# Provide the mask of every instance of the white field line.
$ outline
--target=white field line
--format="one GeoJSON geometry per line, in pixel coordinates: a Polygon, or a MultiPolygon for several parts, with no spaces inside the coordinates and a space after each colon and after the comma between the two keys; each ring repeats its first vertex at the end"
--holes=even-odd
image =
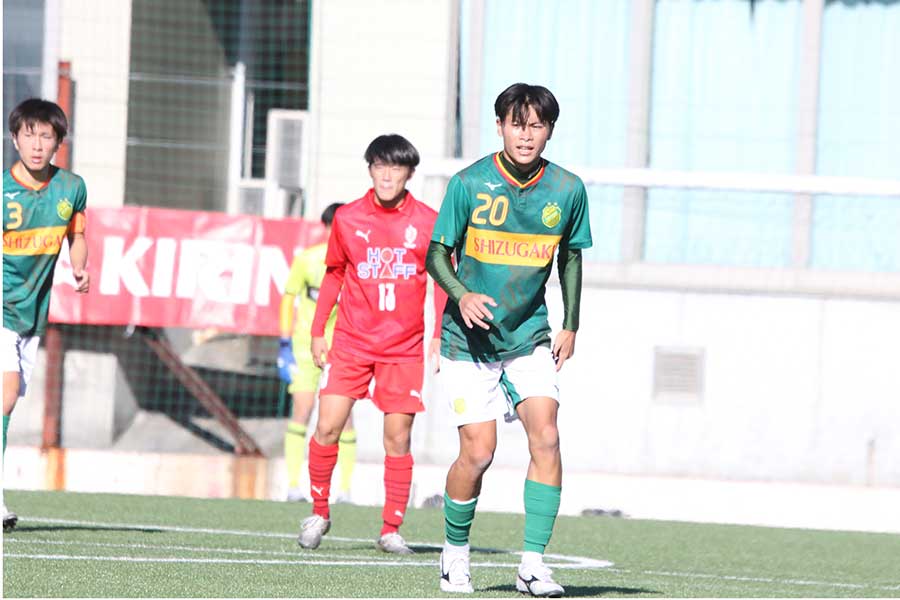
{"type": "MultiPolygon", "coordinates": [[[[435,566],[436,561],[380,560],[346,560],[348,555],[327,555],[316,552],[315,557],[330,560],[285,560],[211,559],[175,557],[114,557],[5,553],[5,557],[57,560],[113,561],[134,562],[263,564],[356,566],[435,566]],[[333,560],[331,556],[343,560],[333,560]]],[[[654,576],[804,586],[815,586],[854,589],[869,589],[883,591],[900,591],[900,583],[892,585],[858,584],[854,583],[725,575],[684,572],[641,570],[610,568],[610,572],[654,576]]],[[[183,527],[176,526],[93,522],[59,519],[28,517],[19,522],[39,522],[125,529],[152,529],[164,531],[294,539],[295,534],[183,527]]],[[[556,569],[590,569],[611,567],[613,563],[603,560],[547,553],[545,557],[557,560],[576,561],[562,564],[547,564],[556,569]]],[[[120,546],[153,549],[183,549],[189,551],[208,551],[190,547],[138,545],[123,544],[120,546]]],[[[516,565],[507,563],[485,562],[473,562],[472,567],[509,568],[516,565]]],[[[372,542],[367,538],[348,538],[328,535],[329,540],[343,542],[372,542]]],[[[409,542],[413,545],[440,548],[440,544],[409,542]]],[[[217,552],[246,552],[240,549],[208,549],[217,552]]],[[[3,543],[32,541],[6,538],[3,543]]],[[[259,555],[282,554],[274,551],[262,551],[259,555]]],[[[92,543],[64,542],[73,545],[102,544],[92,543]]],[[[520,552],[506,551],[512,556],[520,552]]]]}
{"type": "MultiPolygon", "coordinates": [[[[160,557],[104,556],[59,555],[46,554],[5,553],[3,558],[24,558],[46,560],[74,560],[112,562],[169,563],[235,564],[264,565],[311,565],[334,566],[376,566],[380,567],[393,566],[424,566],[435,568],[436,563],[432,561],[388,561],[326,560],[307,560],[245,559],[209,558],[160,557]]],[[[484,565],[487,566],[501,566],[510,569],[510,565],[484,565]]]]}
{"type": "MultiPolygon", "coordinates": [[[[215,535],[231,535],[285,539],[296,539],[296,534],[239,530],[182,527],[178,526],[97,522],[35,517],[20,517],[20,522],[39,522],[51,524],[62,524],[114,529],[154,530],[181,533],[199,533],[215,535]]],[[[545,558],[564,562],[558,563],[547,563],[551,568],[562,569],[591,569],[611,567],[613,562],[585,557],[546,553],[545,558]]],[[[355,543],[372,543],[373,540],[366,538],[353,538],[327,535],[327,539],[331,541],[355,543]]],[[[508,563],[484,562],[473,561],[472,566],[491,567],[508,567],[516,565],[508,563]]],[[[410,545],[440,549],[443,545],[424,542],[409,541],[410,545]]],[[[399,565],[413,565],[417,563],[405,561],[395,561],[399,565]]],[[[391,561],[384,560],[372,564],[390,564],[391,561]]],[[[505,551],[510,555],[519,555],[521,552],[505,551]]],[[[336,557],[346,559],[346,554],[336,557]]],[[[317,564],[315,563],[296,563],[300,564],[317,564]]],[[[363,561],[357,564],[368,564],[363,561]]],[[[427,563],[433,566],[435,562],[427,563]]]]}
{"type": "MultiPolygon", "coordinates": [[[[84,546],[107,548],[121,548],[143,550],[160,550],[218,554],[232,554],[258,556],[277,556],[293,558],[297,558],[302,551],[291,552],[287,551],[228,548],[156,544],[134,544],[53,540],[24,538],[12,539],[6,538],[4,544],[18,544],[42,546],[49,545],[86,547],[84,546]]],[[[344,554],[332,554],[315,552],[315,559],[370,559],[370,556],[356,556],[344,554]]],[[[513,562],[508,566],[516,566],[513,562]]],[[[385,557],[385,560],[390,560],[390,557],[385,557]]]]}
{"type": "MultiPolygon", "coordinates": [[[[6,553],[5,558],[20,558],[46,560],[152,563],[230,564],[271,565],[304,565],[341,566],[400,566],[405,567],[414,566],[435,568],[435,561],[329,560],[282,560],[268,559],[264,560],[209,558],[108,556],[85,556],[50,554],[6,553]]],[[[623,569],[611,569],[611,572],[722,581],[729,581],[763,583],[786,585],[859,589],[869,589],[883,591],[900,591],[900,585],[893,586],[800,580],[780,580],[771,578],[671,572],[663,571],[638,571],[623,569]]],[[[481,567],[509,568],[515,565],[497,563],[477,563],[481,567]]]]}

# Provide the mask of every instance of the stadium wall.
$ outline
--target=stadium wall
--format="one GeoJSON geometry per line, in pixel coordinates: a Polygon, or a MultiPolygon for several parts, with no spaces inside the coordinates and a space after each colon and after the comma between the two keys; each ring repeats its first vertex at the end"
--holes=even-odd
{"type": "MultiPolygon", "coordinates": [[[[634,518],[857,531],[900,533],[900,517],[893,508],[900,502],[900,488],[879,488],[792,483],[729,481],[688,478],[624,476],[604,473],[567,473],[564,478],[560,515],[598,514],[634,518]]],[[[61,455],[43,454],[37,448],[11,447],[6,460],[13,465],[4,472],[5,486],[17,489],[53,489],[45,479],[52,461],[63,464],[65,490],[77,492],[181,495],[205,498],[260,498],[283,499],[287,486],[284,459],[259,459],[229,455],[200,456],[194,454],[131,452],[110,452],[86,449],[64,450],[61,455]]],[[[479,511],[523,512],[521,492],[524,468],[493,467],[487,474],[478,506],[479,511]]],[[[384,502],[383,471],[380,463],[360,463],[354,473],[353,502],[378,508],[384,502]]],[[[417,507],[434,504],[434,495],[442,493],[447,466],[416,464],[409,505],[417,507]]],[[[309,510],[300,506],[295,513],[298,522],[309,510]]]]}
{"type": "MultiPolygon", "coordinates": [[[[559,417],[566,473],[690,477],[731,480],[798,482],[900,487],[900,376],[896,368],[893,347],[900,334],[900,304],[893,302],[786,296],[588,288],[584,289],[582,323],[575,357],[561,372],[562,406],[559,417]],[[703,354],[698,394],[679,397],[660,395],[654,391],[654,352],[657,347],[682,349],[703,354]]],[[[133,395],[111,364],[104,363],[103,375],[84,376],[86,353],[67,354],[63,404],[63,445],[69,448],[113,448],[131,421],[140,429],[133,395]]],[[[455,459],[458,441],[455,429],[447,424],[450,409],[439,400],[436,379],[426,381],[427,412],[417,418],[412,445],[417,464],[448,465],[455,459]]],[[[18,405],[9,436],[11,445],[39,445],[43,405],[43,369],[37,369],[27,400],[18,405]]],[[[381,414],[367,401],[355,408],[360,462],[379,464],[383,459],[381,414]]],[[[495,465],[501,468],[524,469],[528,447],[520,424],[501,424],[495,465]]],[[[260,425],[247,418],[244,425],[257,433],[267,457],[282,456],[283,420],[260,425]]],[[[177,424],[167,423],[170,430],[154,429],[153,439],[170,434],[173,451],[216,452],[199,441],[178,445],[177,424]]],[[[558,287],[548,289],[551,323],[560,323],[563,314],[558,287]]]]}
{"type": "Polygon", "coordinates": [[[89,207],[115,207],[124,205],[130,56],[131,14],[131,0],[59,0],[59,21],[60,25],[59,52],[60,59],[70,61],[72,66],[71,76],[75,83],[72,141],[74,150],[72,168],[87,182],[89,207]]]}
{"type": "Polygon", "coordinates": [[[349,0],[331,0],[313,3],[311,47],[310,104],[312,127],[309,198],[311,208],[308,216],[315,218],[329,203],[359,198],[371,185],[362,154],[371,140],[383,133],[398,133],[408,138],[419,150],[423,163],[447,157],[452,149],[456,93],[456,69],[458,0],[436,0],[432,2],[405,0],[392,2],[388,11],[380,3],[362,3],[349,0]]]}
{"type": "MultiPolygon", "coordinates": [[[[900,487],[900,380],[892,348],[900,333],[900,303],[822,298],[588,288],[583,291],[581,324],[575,356],[561,371],[561,440],[566,473],[588,472],[761,481],[788,481],[900,487]],[[704,357],[699,395],[678,397],[654,394],[654,349],[658,347],[701,351],[704,357]]],[[[450,409],[436,402],[431,381],[429,411],[416,421],[416,457],[420,463],[449,464],[457,454],[456,430],[446,425],[450,409]]],[[[502,425],[495,466],[522,467],[528,445],[520,425],[502,425]]],[[[360,455],[366,461],[379,455],[380,430],[368,421],[359,428],[360,455]]],[[[562,306],[559,288],[548,288],[551,323],[562,323],[562,306]]]]}

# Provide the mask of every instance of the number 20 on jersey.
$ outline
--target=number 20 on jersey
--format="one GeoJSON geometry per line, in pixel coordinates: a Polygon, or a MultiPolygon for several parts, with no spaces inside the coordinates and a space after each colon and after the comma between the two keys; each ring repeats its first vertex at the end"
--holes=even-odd
{"type": "Polygon", "coordinates": [[[493,197],[486,193],[478,193],[475,198],[481,203],[473,210],[471,218],[473,224],[478,225],[484,225],[489,223],[494,226],[500,226],[505,222],[508,214],[509,205],[509,201],[507,197],[503,195],[493,197]]]}

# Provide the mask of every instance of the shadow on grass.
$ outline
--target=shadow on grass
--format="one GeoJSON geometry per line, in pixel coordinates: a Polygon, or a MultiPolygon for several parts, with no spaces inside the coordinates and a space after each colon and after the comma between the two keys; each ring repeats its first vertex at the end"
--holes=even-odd
{"type": "MultiPolygon", "coordinates": [[[[421,554],[425,555],[429,554],[440,555],[443,549],[443,544],[420,544],[412,543],[408,546],[413,550],[415,554],[421,554]]],[[[470,552],[473,559],[477,558],[478,555],[512,555],[516,553],[506,550],[478,547],[472,547],[470,552]]]]}
{"type": "MultiPolygon", "coordinates": [[[[661,595],[663,592],[641,588],[635,588],[612,586],[586,586],[564,585],[565,591],[564,597],[596,597],[608,595],[661,595]]],[[[476,588],[475,592],[501,592],[513,594],[518,594],[515,584],[510,585],[504,585],[492,586],[484,588],[476,588]]]]}

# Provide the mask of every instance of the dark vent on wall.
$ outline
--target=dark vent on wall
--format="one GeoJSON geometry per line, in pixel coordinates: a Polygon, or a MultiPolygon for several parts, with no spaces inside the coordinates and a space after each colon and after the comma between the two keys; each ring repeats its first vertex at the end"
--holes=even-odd
{"type": "Polygon", "coordinates": [[[702,403],[704,388],[705,366],[705,350],[701,348],[671,347],[654,347],[653,400],[662,403],[702,403]]]}

